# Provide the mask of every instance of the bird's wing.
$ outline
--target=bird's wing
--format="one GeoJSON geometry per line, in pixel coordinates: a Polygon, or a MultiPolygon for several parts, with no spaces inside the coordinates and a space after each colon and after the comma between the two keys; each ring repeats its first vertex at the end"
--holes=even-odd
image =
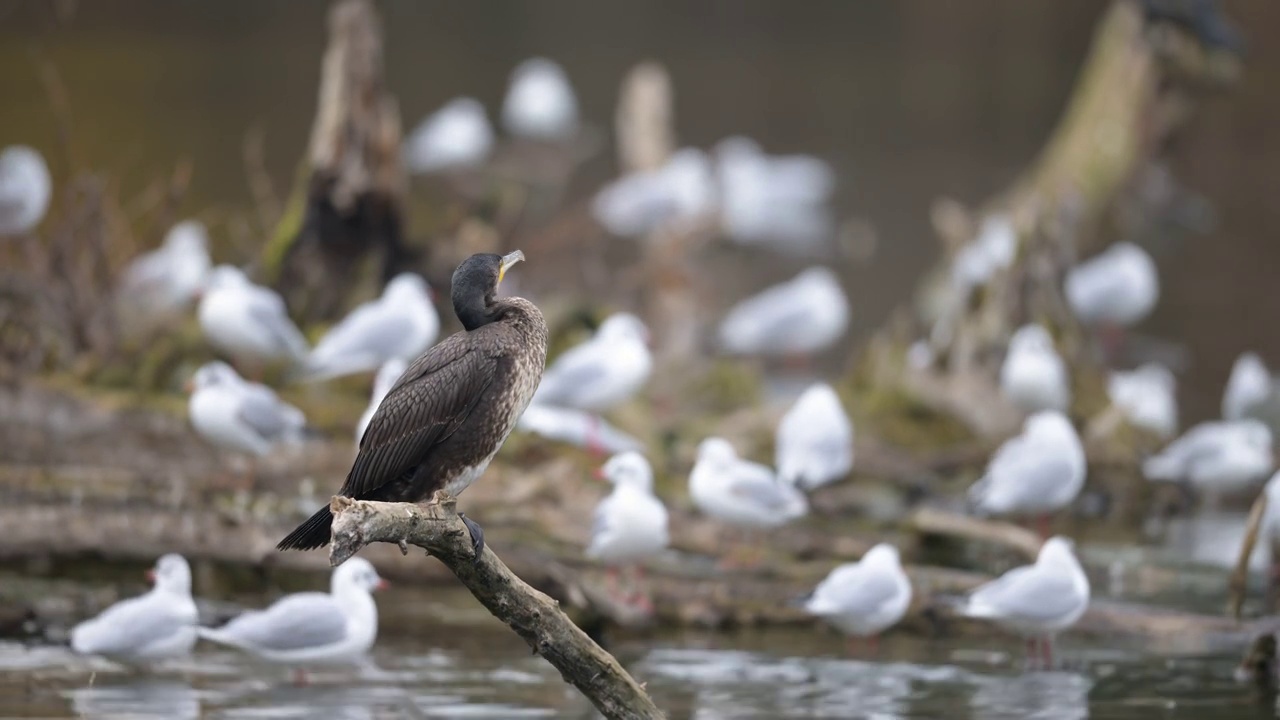
{"type": "Polygon", "coordinates": [[[456,333],[435,346],[413,363],[400,378],[380,404],[362,438],[358,455],[339,494],[351,497],[364,498],[383,485],[397,479],[426,460],[434,447],[452,435],[463,423],[481,400],[497,371],[500,359],[475,348],[470,340],[472,333],[456,333]]]}
{"type": "Polygon", "coordinates": [[[242,393],[237,415],[240,420],[249,426],[263,439],[272,440],[291,430],[298,429],[306,422],[300,410],[279,400],[272,391],[262,386],[247,386],[242,393]]]}
{"type": "Polygon", "coordinates": [[[795,501],[794,495],[798,492],[792,487],[781,483],[766,469],[753,463],[743,463],[735,468],[730,489],[731,493],[753,504],[772,509],[782,509],[791,506],[795,501]]]}
{"type": "Polygon", "coordinates": [[[117,603],[95,618],[76,627],[72,635],[73,647],[82,652],[111,655],[127,653],[165,638],[187,626],[195,626],[194,606],[184,604],[173,598],[155,593],[148,594],[117,603]]]}
{"type": "Polygon", "coordinates": [[[342,641],[346,635],[346,617],[330,594],[312,592],[287,596],[264,610],[246,612],[216,631],[216,635],[235,645],[265,650],[284,651],[330,645],[342,641]]]}
{"type": "Polygon", "coordinates": [[[1002,576],[976,589],[970,596],[969,607],[983,609],[982,613],[1006,618],[1030,621],[1046,621],[1069,614],[1078,604],[1079,600],[1071,578],[1034,565],[1014,569],[1002,576]]]}
{"type": "Polygon", "coordinates": [[[537,393],[539,401],[554,405],[562,403],[585,388],[592,387],[608,376],[609,351],[599,343],[589,341],[563,353],[545,372],[537,393]]]}
{"type": "Polygon", "coordinates": [[[249,287],[248,315],[262,330],[266,332],[282,347],[286,348],[296,358],[301,359],[308,351],[307,341],[290,318],[282,298],[274,292],[265,288],[249,287]]]}
{"type": "Polygon", "coordinates": [[[825,611],[834,613],[865,614],[873,612],[885,603],[895,598],[899,591],[893,577],[885,572],[875,572],[860,564],[842,567],[823,580],[814,591],[810,604],[820,612],[825,611]]]}
{"type": "Polygon", "coordinates": [[[358,307],[321,339],[312,353],[312,360],[320,364],[336,362],[353,355],[366,355],[375,357],[379,362],[400,354],[408,333],[413,326],[407,315],[398,308],[377,302],[371,302],[358,307]]]}

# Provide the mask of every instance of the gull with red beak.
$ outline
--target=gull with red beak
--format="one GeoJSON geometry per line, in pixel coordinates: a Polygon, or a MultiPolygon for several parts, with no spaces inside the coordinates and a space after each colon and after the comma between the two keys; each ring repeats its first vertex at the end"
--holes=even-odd
{"type": "Polygon", "coordinates": [[[317,665],[352,664],[362,660],[376,640],[378,621],[377,608],[371,593],[388,586],[368,561],[357,556],[333,570],[330,593],[306,592],[285,596],[264,610],[246,612],[220,628],[199,628],[199,636],[209,641],[239,649],[267,662],[292,666],[297,670],[297,681],[305,681],[304,668],[317,665]]]}
{"type": "Polygon", "coordinates": [[[648,598],[636,588],[644,575],[637,563],[662,551],[668,544],[668,513],[661,500],[654,495],[652,470],[647,460],[639,452],[626,452],[613,456],[597,473],[597,477],[611,482],[615,489],[596,507],[590,543],[585,553],[588,557],[602,561],[609,566],[609,590],[618,595],[619,566],[630,564],[634,569],[633,582],[628,600],[639,597],[640,603],[648,605],[648,598]]]}
{"type": "Polygon", "coordinates": [[[71,631],[71,646],[78,654],[99,655],[131,664],[142,664],[188,655],[196,641],[198,612],[191,593],[191,573],[187,562],[181,555],[169,554],[160,558],[147,576],[156,584],[148,593],[116,603],[96,617],[81,623],[71,631]]]}

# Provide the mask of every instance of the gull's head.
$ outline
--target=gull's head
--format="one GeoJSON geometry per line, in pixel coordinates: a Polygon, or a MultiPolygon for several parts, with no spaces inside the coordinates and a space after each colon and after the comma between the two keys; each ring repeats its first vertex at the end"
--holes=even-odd
{"type": "Polygon", "coordinates": [[[240,377],[232,367],[223,361],[213,361],[200,367],[187,384],[186,389],[189,392],[215,387],[232,385],[240,381],[240,377]]]}
{"type": "Polygon", "coordinates": [[[1037,324],[1028,324],[1019,328],[1010,339],[1009,348],[1010,353],[1022,353],[1045,354],[1054,353],[1054,346],[1053,339],[1045,328],[1037,324]]]}
{"type": "Polygon", "coordinates": [[[795,403],[796,406],[814,407],[829,406],[843,409],[837,392],[828,383],[818,382],[809,386],[800,396],[795,403]]]}
{"type": "Polygon", "coordinates": [[[898,549],[893,545],[886,543],[879,543],[867,551],[861,560],[862,564],[874,567],[894,567],[900,565],[900,557],[898,549]]]}
{"type": "Polygon", "coordinates": [[[1054,536],[1045,541],[1039,551],[1037,558],[1037,564],[1050,564],[1054,565],[1071,564],[1078,564],[1074,551],[1074,541],[1064,536],[1054,536]]]}
{"type": "Polygon", "coordinates": [[[647,491],[652,491],[653,483],[652,470],[648,462],[643,455],[635,451],[629,451],[614,455],[604,465],[602,471],[605,478],[616,486],[626,485],[647,491]]]}
{"type": "Polygon", "coordinates": [[[1031,435],[1061,437],[1075,435],[1075,430],[1067,416],[1058,410],[1047,410],[1034,413],[1024,421],[1024,432],[1031,435]]]}
{"type": "Polygon", "coordinates": [[[161,556],[152,570],[148,571],[148,576],[159,590],[189,594],[191,590],[191,574],[189,565],[183,556],[171,553],[161,556]]]}
{"type": "Polygon", "coordinates": [[[1158,363],[1145,363],[1136,369],[1135,373],[1145,381],[1168,392],[1174,391],[1176,387],[1176,381],[1171,371],[1166,367],[1158,363]]]}
{"type": "Polygon", "coordinates": [[[430,302],[432,295],[431,289],[423,277],[415,273],[405,272],[397,275],[389,281],[384,289],[383,298],[394,303],[411,302],[425,300],[430,302]]]}
{"type": "Polygon", "coordinates": [[[606,318],[597,331],[597,337],[607,342],[634,341],[648,344],[650,335],[647,327],[638,317],[629,313],[616,313],[606,318]]]}
{"type": "Polygon", "coordinates": [[[345,589],[354,588],[370,593],[386,588],[389,584],[380,577],[371,563],[363,558],[356,557],[348,560],[334,570],[331,580],[331,589],[335,594],[345,589]]]}
{"type": "Polygon", "coordinates": [[[245,285],[249,282],[244,272],[235,266],[223,264],[217,266],[211,271],[207,283],[207,289],[212,290],[245,285]]]}
{"type": "Polygon", "coordinates": [[[174,225],[165,236],[164,245],[168,249],[185,254],[190,253],[207,253],[208,241],[208,235],[206,227],[202,222],[194,220],[185,220],[174,225]]]}
{"type": "Polygon", "coordinates": [[[730,463],[737,459],[737,454],[730,442],[720,437],[710,437],[702,441],[698,448],[697,458],[698,462],[706,462],[716,464],[723,464],[730,463]]]}

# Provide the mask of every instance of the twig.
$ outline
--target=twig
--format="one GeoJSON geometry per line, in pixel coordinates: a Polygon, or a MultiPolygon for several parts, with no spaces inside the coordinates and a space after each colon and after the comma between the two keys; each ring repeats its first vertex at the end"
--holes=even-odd
{"type": "Polygon", "coordinates": [[[565,679],[579,689],[606,718],[644,719],[664,717],[643,689],[613,657],[599,647],[561,611],[557,602],[521,581],[487,546],[478,560],[474,556],[468,531],[456,512],[453,499],[437,495],[430,504],[388,503],[356,500],[336,495],[329,505],[334,516],[330,560],[333,565],[340,564],[371,542],[408,543],[422,547],[445,564],[482,604],[529,643],[530,647],[556,667],[565,679]]]}
{"type": "Polygon", "coordinates": [[[1228,614],[1239,621],[1242,607],[1247,591],[1249,561],[1257,540],[1267,506],[1267,493],[1261,492],[1251,508],[1236,565],[1230,577],[1229,586],[1228,614]]]}
{"type": "Polygon", "coordinates": [[[1042,542],[1034,533],[1010,523],[989,521],[930,508],[922,508],[913,514],[908,522],[919,534],[943,535],[956,537],[968,540],[992,543],[1013,549],[1031,559],[1036,558],[1042,542]]]}

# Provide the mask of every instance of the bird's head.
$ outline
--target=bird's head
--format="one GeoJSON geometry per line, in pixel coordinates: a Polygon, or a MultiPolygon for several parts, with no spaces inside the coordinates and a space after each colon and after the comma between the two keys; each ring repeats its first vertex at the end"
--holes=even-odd
{"type": "Polygon", "coordinates": [[[161,557],[153,568],[147,572],[148,579],[153,582],[158,589],[189,593],[191,586],[191,577],[190,568],[186,560],[180,555],[171,553],[161,557]]]}
{"type": "Polygon", "coordinates": [[[183,388],[189,393],[212,387],[230,385],[239,380],[239,375],[227,363],[220,361],[213,361],[200,367],[183,388]]]}
{"type": "Polygon", "coordinates": [[[380,577],[371,563],[364,559],[357,557],[349,560],[341,565],[335,570],[331,581],[332,589],[336,593],[345,588],[356,588],[371,593],[375,591],[385,589],[388,585],[387,581],[380,577]]]}
{"type": "Polygon", "coordinates": [[[494,321],[493,307],[496,302],[498,288],[510,267],[524,259],[524,254],[517,250],[505,255],[483,253],[470,256],[460,264],[453,274],[451,295],[455,312],[465,328],[469,331],[494,321]]]}

